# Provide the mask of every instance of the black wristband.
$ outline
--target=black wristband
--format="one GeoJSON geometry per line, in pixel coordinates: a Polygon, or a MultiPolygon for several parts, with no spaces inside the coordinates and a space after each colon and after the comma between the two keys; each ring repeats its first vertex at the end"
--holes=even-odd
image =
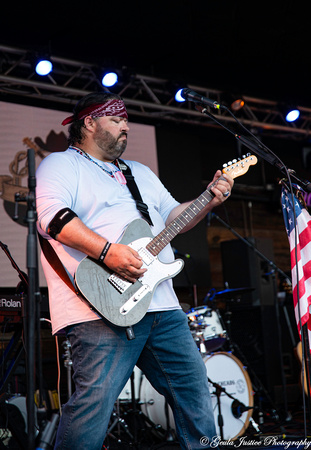
{"type": "Polygon", "coordinates": [[[107,241],[107,242],[104,247],[98,259],[98,262],[103,263],[106,256],[111,245],[111,243],[107,241]]]}

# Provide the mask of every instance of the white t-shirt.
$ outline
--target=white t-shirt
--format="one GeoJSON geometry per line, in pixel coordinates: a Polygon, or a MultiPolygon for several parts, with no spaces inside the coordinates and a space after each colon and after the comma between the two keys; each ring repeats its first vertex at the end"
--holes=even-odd
{"type": "MultiPolygon", "coordinates": [[[[46,233],[50,222],[59,210],[67,207],[74,211],[86,226],[113,243],[119,241],[128,224],[141,216],[127,186],[123,185],[103,171],[100,167],[80,154],[75,150],[70,148],[63,152],[51,154],[42,161],[37,171],[37,184],[36,193],[37,197],[38,229],[42,236],[49,239],[72,280],[79,263],[86,255],[50,238],[46,233]]],[[[41,261],[48,285],[51,320],[53,334],[69,325],[99,318],[97,314],[68,288],[41,253],[41,261]]],[[[171,210],[179,204],[166,189],[155,174],[147,167],[137,162],[125,160],[126,164],[130,167],[144,202],[148,205],[149,213],[154,225],[150,228],[155,237],[165,226],[165,222],[171,210]]],[[[156,289],[148,311],[158,311],[181,308],[172,286],[172,280],[164,280],[156,289]]],[[[169,244],[159,254],[159,259],[165,263],[174,261],[174,254],[169,244]]],[[[99,166],[104,164],[93,158],[99,166]]]]}

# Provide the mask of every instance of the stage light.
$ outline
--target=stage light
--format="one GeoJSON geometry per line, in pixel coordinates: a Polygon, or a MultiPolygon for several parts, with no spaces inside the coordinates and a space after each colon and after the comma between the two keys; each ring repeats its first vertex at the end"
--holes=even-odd
{"type": "Polygon", "coordinates": [[[52,62],[48,59],[40,59],[39,61],[38,59],[35,65],[35,70],[37,74],[41,76],[45,76],[52,72],[53,67],[52,62]]]}
{"type": "Polygon", "coordinates": [[[243,99],[240,98],[235,100],[231,103],[231,110],[236,112],[237,111],[238,111],[244,107],[245,103],[243,99]]]}
{"type": "Polygon", "coordinates": [[[106,72],[103,77],[102,80],[102,85],[106,87],[111,87],[115,85],[118,81],[118,74],[115,72],[106,72]]]}
{"type": "Polygon", "coordinates": [[[180,89],[176,92],[175,96],[175,100],[178,102],[185,102],[185,100],[181,95],[182,89],[180,89]]]}
{"type": "Polygon", "coordinates": [[[292,122],[296,121],[299,117],[300,115],[300,111],[296,108],[292,108],[294,109],[288,109],[285,115],[285,120],[288,122],[292,122]]]}

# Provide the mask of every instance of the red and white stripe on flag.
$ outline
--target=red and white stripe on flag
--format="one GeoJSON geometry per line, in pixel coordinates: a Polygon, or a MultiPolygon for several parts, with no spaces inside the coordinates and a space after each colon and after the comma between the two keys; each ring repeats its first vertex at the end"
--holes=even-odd
{"type": "Polygon", "coordinates": [[[307,210],[294,195],[294,208],[292,203],[292,198],[288,190],[283,187],[282,190],[281,200],[285,225],[288,236],[290,249],[291,267],[293,296],[295,315],[299,333],[301,333],[300,327],[299,312],[300,312],[302,326],[307,323],[310,347],[311,345],[311,316],[310,312],[311,298],[311,217],[307,210]],[[294,209],[295,209],[297,224],[297,241],[295,238],[295,230],[294,209]],[[298,307],[298,300],[299,300],[300,311],[298,307]],[[298,269],[298,280],[297,277],[297,267],[298,269]]]}

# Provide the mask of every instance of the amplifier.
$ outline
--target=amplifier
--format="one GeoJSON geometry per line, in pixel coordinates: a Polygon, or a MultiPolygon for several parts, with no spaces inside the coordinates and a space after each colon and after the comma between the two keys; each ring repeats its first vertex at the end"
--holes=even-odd
{"type": "Polygon", "coordinates": [[[11,319],[10,322],[19,322],[21,321],[23,302],[21,295],[10,295],[0,294],[0,323],[4,322],[6,317],[7,318],[11,319]]]}

